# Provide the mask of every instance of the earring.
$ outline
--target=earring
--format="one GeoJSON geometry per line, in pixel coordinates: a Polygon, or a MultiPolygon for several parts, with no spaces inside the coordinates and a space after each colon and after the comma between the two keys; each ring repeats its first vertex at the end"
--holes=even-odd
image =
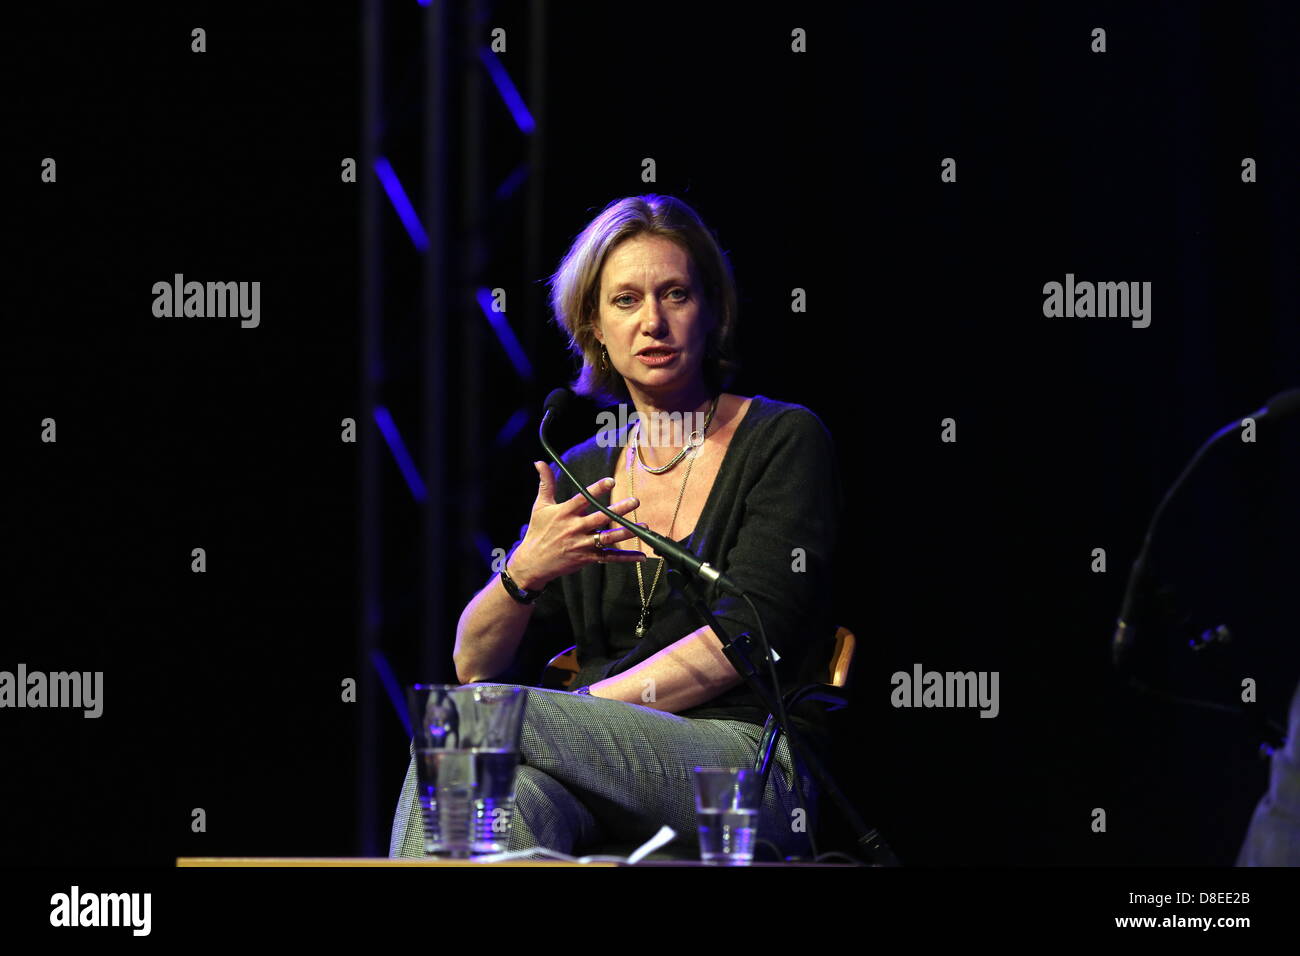
{"type": "Polygon", "coordinates": [[[609,371],[609,358],[607,348],[602,343],[599,359],[599,366],[602,371],[609,371]]]}

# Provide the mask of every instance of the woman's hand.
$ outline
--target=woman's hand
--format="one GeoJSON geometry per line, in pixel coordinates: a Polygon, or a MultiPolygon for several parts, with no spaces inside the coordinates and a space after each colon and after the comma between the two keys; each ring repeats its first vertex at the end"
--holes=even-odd
{"type": "MultiPolygon", "coordinates": [[[[631,532],[620,526],[607,530],[612,521],[600,512],[584,515],[587,501],[580,493],[560,504],[554,501],[555,479],[550,467],[543,462],[533,462],[540,478],[540,486],[525,536],[509,560],[509,575],[520,587],[530,590],[540,589],[551,580],[598,561],[611,562],[644,561],[646,556],[640,551],[615,548],[611,545],[634,537],[631,532]],[[601,555],[595,550],[593,533],[601,530],[601,555]]],[[[609,491],[614,483],[613,478],[605,478],[589,486],[587,490],[594,498],[609,491]]],[[[610,505],[610,510],[621,516],[635,509],[639,503],[635,497],[610,505]]]]}

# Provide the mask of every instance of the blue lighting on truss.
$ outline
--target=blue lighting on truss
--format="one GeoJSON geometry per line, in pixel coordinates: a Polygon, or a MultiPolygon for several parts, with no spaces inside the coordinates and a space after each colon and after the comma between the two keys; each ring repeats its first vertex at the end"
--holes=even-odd
{"type": "Polygon", "coordinates": [[[529,164],[525,161],[516,166],[495,190],[494,197],[498,202],[506,200],[515,193],[526,180],[529,172],[529,164]]]}
{"type": "Polygon", "coordinates": [[[488,46],[481,46],[479,50],[479,55],[518,127],[525,135],[531,135],[535,129],[534,121],[505,68],[488,46]]]}
{"type": "Polygon", "coordinates": [[[507,446],[531,419],[529,410],[522,408],[515,412],[499,431],[494,440],[494,447],[501,448],[507,446]]]}
{"type": "Polygon", "coordinates": [[[384,157],[377,157],[375,161],[375,170],[393,206],[417,249],[422,252],[428,249],[428,237],[412,205],[388,160],[384,157]]]}
{"type": "Polygon", "coordinates": [[[375,420],[389,447],[392,454],[416,501],[423,502],[427,495],[426,488],[388,410],[382,406],[376,406],[374,413],[375,420]]]}
{"type": "Polygon", "coordinates": [[[492,307],[492,296],[490,290],[480,287],[475,294],[481,309],[491,325],[508,356],[521,378],[529,381],[533,380],[533,371],[530,363],[508,322],[505,313],[494,311],[492,307]]]}

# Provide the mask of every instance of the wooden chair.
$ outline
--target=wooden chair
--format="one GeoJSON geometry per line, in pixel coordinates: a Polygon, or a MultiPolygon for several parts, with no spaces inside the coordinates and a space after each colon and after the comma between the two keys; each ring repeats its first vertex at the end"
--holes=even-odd
{"type": "MultiPolygon", "coordinates": [[[[785,694],[783,700],[788,718],[793,709],[804,700],[814,700],[825,704],[827,712],[836,711],[848,706],[847,688],[856,647],[856,636],[846,627],[841,626],[836,629],[831,655],[824,670],[817,681],[794,689],[785,694]]],[[[774,753],[780,739],[775,715],[769,713],[760,743],[756,765],[762,777],[762,785],[765,791],[774,753]]]]}
{"type": "MultiPolygon", "coordinates": [[[[792,689],[784,695],[787,717],[795,706],[808,699],[825,704],[828,712],[839,710],[848,705],[847,689],[856,649],[856,637],[848,628],[841,626],[836,630],[830,655],[817,681],[792,689]]],[[[539,684],[543,689],[570,690],[580,669],[576,645],[554,656],[544,667],[539,684]]],[[[780,739],[776,726],[776,715],[768,714],[754,767],[761,773],[763,793],[765,793],[775,751],[780,739]]],[[[647,859],[680,859],[693,857],[694,853],[671,844],[651,854],[647,859]]],[[[637,847],[618,845],[580,851],[589,854],[627,856],[637,847]]]]}

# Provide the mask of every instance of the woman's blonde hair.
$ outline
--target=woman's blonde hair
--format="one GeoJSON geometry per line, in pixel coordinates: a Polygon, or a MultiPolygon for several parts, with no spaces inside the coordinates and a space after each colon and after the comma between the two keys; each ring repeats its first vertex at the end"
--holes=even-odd
{"type": "Polygon", "coordinates": [[[740,367],[732,352],[737,315],[737,295],[730,263],[714,236],[691,207],[675,197],[651,194],[614,200],[591,221],[576,238],[556,271],[549,279],[553,320],[567,333],[570,350],[582,366],[570,387],[577,393],[603,404],[614,404],[631,398],[622,377],[611,364],[608,369],[600,369],[601,344],[595,335],[600,274],[609,253],[622,242],[637,235],[661,236],[680,245],[686,252],[702,288],[705,309],[716,321],[709,338],[702,372],[710,392],[719,393],[729,385],[740,367]]]}

